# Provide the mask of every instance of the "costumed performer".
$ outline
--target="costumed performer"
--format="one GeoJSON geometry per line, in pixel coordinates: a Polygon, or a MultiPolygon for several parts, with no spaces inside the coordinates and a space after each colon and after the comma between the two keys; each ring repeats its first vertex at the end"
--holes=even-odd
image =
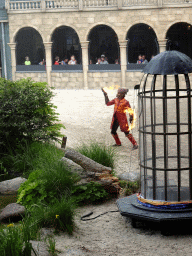
{"type": "MultiPolygon", "coordinates": [[[[109,106],[114,104],[114,112],[111,125],[111,133],[116,143],[114,146],[121,146],[121,142],[118,136],[117,131],[118,127],[120,126],[121,131],[125,133],[125,136],[129,139],[133,146],[133,149],[137,149],[138,147],[137,143],[134,138],[132,134],[129,133],[129,128],[126,113],[126,109],[127,111],[131,107],[129,103],[125,98],[126,93],[127,95],[128,89],[120,88],[118,89],[117,93],[116,98],[110,101],[109,100],[107,93],[105,92],[103,88],[101,89],[104,94],[105,99],[105,103],[108,107],[109,106]]],[[[133,114],[131,114],[129,113],[130,118],[129,119],[130,123],[132,123],[133,119],[133,114]]]]}

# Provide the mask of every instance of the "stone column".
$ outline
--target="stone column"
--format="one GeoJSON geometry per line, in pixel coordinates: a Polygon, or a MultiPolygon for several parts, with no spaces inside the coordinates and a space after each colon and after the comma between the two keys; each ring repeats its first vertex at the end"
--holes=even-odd
{"type": "Polygon", "coordinates": [[[15,81],[16,79],[16,43],[8,43],[8,44],[11,49],[11,57],[12,71],[12,80],[15,81]]]}
{"type": "Polygon", "coordinates": [[[159,51],[160,53],[166,51],[166,47],[167,39],[158,39],[159,47],[159,51]]]}
{"type": "Polygon", "coordinates": [[[84,85],[84,89],[88,89],[88,79],[87,75],[89,62],[88,64],[88,49],[89,41],[83,41],[81,42],[82,54],[82,61],[83,69],[84,85]]]}
{"type": "Polygon", "coordinates": [[[126,52],[127,46],[127,40],[123,40],[125,41],[119,41],[120,52],[120,56],[121,70],[121,76],[122,80],[121,78],[122,81],[121,86],[124,87],[125,87],[126,81],[125,83],[126,77],[127,61],[127,56],[126,52]]]}
{"type": "Polygon", "coordinates": [[[44,42],[45,51],[46,63],[47,80],[48,85],[51,86],[51,79],[52,63],[52,42],[44,42]]]}

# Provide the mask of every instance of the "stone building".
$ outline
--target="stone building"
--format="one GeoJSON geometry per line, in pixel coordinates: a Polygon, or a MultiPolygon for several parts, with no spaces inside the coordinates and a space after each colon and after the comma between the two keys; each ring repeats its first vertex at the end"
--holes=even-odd
{"type": "Polygon", "coordinates": [[[167,49],[182,51],[192,58],[192,7],[192,0],[50,0],[30,0],[26,1],[14,0],[6,0],[6,7],[8,15],[12,70],[12,78],[15,80],[25,77],[31,77],[37,81],[46,81],[50,85],[60,88],[98,88],[117,85],[133,88],[134,85],[140,82],[142,75],[143,64],[136,64],[139,54],[145,55],[148,62],[155,55],[167,49]],[[68,58],[69,59],[71,55],[75,55],[78,65],[54,65],[54,60],[57,55],[61,59],[68,58]],[[103,53],[108,60],[109,64],[103,65],[97,65],[96,61],[103,53]],[[26,56],[29,56],[32,65],[28,66],[23,65],[26,56]],[[42,59],[46,59],[46,66],[42,66],[38,64],[42,59]],[[117,60],[119,64],[114,64],[117,60]]]}
{"type": "Polygon", "coordinates": [[[8,18],[7,13],[5,7],[5,0],[1,0],[0,3],[0,76],[10,79],[11,79],[12,72],[11,69],[11,57],[10,52],[11,54],[10,47],[8,46],[9,40],[9,33],[8,18]]]}

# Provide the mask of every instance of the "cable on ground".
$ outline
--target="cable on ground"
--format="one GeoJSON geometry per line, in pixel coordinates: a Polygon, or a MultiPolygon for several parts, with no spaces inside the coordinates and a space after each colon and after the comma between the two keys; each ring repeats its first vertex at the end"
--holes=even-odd
{"type": "Polygon", "coordinates": [[[117,210],[115,211],[108,211],[98,215],[97,216],[93,218],[85,219],[83,219],[90,216],[94,213],[92,212],[91,212],[87,214],[82,216],[81,219],[82,221],[86,221],[95,219],[101,216],[110,212],[120,212],[117,210]]]}

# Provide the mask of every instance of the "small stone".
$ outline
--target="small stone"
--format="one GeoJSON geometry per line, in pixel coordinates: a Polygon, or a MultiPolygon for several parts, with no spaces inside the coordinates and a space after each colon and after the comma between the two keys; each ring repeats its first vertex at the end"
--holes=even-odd
{"type": "Polygon", "coordinates": [[[137,181],[140,179],[140,174],[136,172],[125,172],[127,173],[123,173],[116,176],[121,180],[134,181],[132,182],[137,181]]]}
{"type": "Polygon", "coordinates": [[[17,194],[18,188],[19,190],[20,185],[26,181],[26,179],[21,177],[18,177],[13,179],[0,182],[0,194],[17,194]]]}
{"type": "MultiPolygon", "coordinates": [[[[30,240],[30,242],[32,245],[32,246],[36,253],[36,255],[41,256],[50,256],[50,253],[48,251],[48,247],[46,243],[41,241],[34,241],[30,240]]],[[[31,256],[35,256],[34,252],[32,252],[31,256]]]]}
{"type": "Polygon", "coordinates": [[[5,222],[10,220],[14,221],[18,221],[22,219],[22,217],[25,213],[25,207],[21,205],[16,203],[12,203],[12,204],[7,205],[2,211],[0,214],[0,221],[5,221],[5,222]]]}

